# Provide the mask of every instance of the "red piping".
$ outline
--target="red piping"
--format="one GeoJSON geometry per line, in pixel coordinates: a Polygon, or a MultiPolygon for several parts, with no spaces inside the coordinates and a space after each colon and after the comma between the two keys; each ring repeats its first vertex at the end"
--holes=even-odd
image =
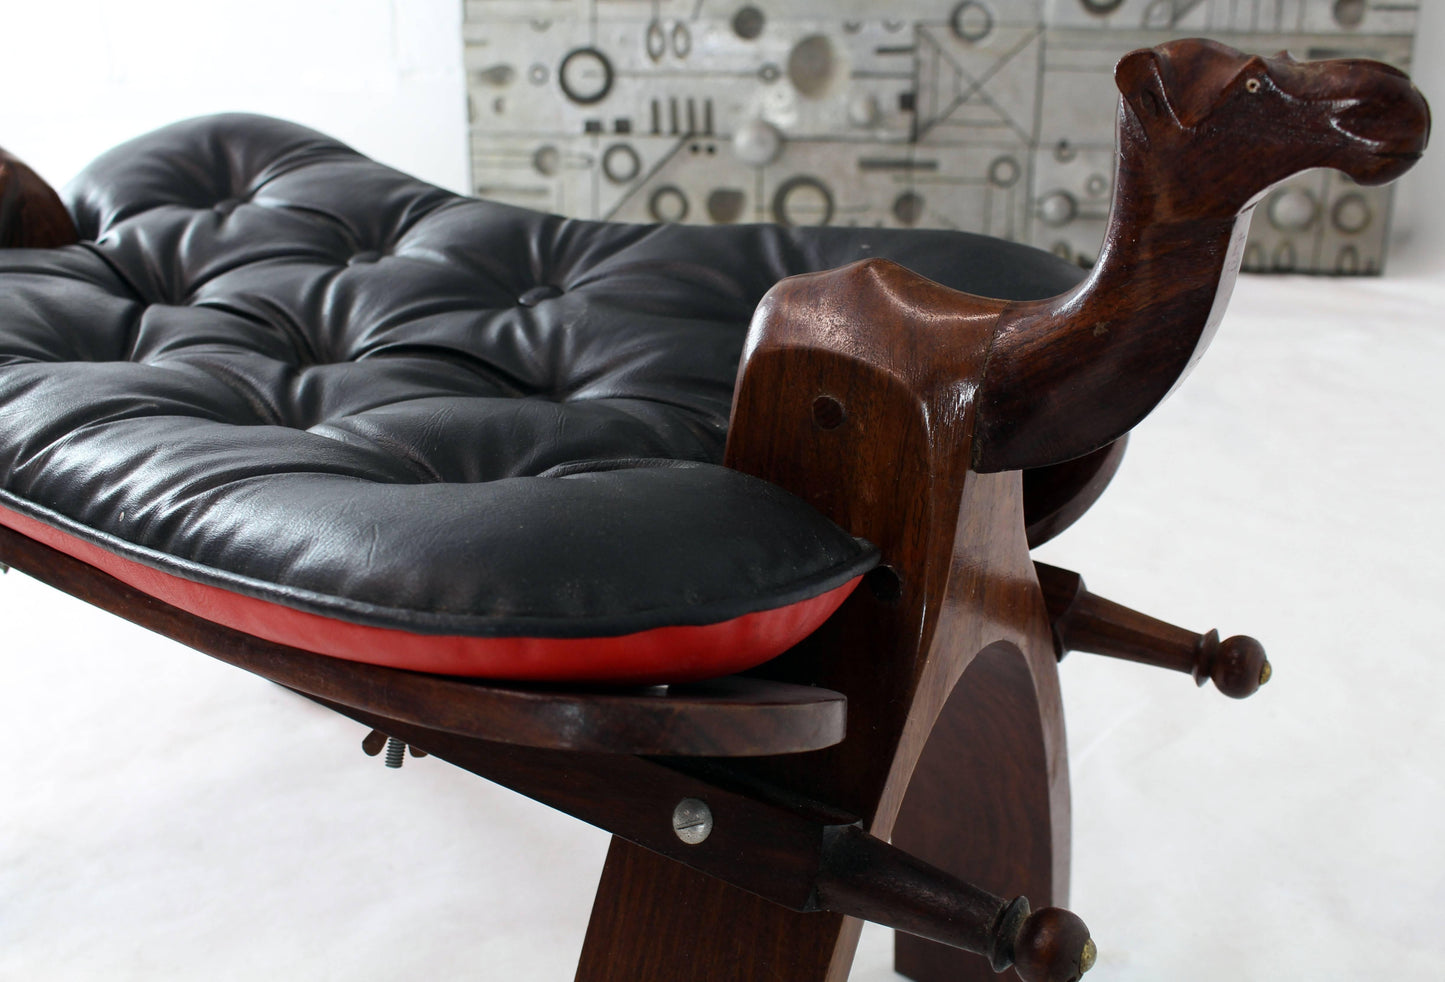
{"type": "Polygon", "coordinates": [[[419,634],[399,629],[368,626],[300,610],[170,574],[123,557],[22,514],[0,506],[0,523],[104,572],[146,594],[206,620],[269,641],[343,659],[431,673],[516,680],[661,684],[699,680],[738,672],[771,659],[809,635],[835,611],[857,585],[861,576],[814,598],[708,625],[666,626],[620,636],[586,638],[493,637],[419,634]]]}

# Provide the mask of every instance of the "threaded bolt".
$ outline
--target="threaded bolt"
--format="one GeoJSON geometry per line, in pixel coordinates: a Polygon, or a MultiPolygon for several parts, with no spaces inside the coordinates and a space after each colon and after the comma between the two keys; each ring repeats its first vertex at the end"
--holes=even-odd
{"type": "Polygon", "coordinates": [[[403,766],[407,746],[405,742],[395,737],[388,737],[385,749],[385,767],[397,769],[403,766]]]}

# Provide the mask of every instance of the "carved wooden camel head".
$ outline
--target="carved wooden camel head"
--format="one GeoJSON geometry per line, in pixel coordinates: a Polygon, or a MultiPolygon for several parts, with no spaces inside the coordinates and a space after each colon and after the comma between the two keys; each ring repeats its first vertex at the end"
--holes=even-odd
{"type": "Polygon", "coordinates": [[[1090,277],[1076,289],[1051,300],[1003,306],[980,395],[974,446],[975,466],[983,471],[1044,467],[1097,451],[1126,434],[1176,386],[1203,352],[1216,328],[1238,271],[1252,207],[1273,185],[1303,170],[1330,166],[1362,184],[1383,184],[1403,174],[1423,153],[1431,129],[1428,104],[1406,75],[1389,66],[1361,59],[1298,63],[1287,55],[1254,58],[1212,41],[1191,38],[1133,52],[1118,62],[1119,148],[1114,197],[1104,248],[1090,277]]]}
{"type": "Polygon", "coordinates": [[[1234,214],[1272,185],[1306,168],[1327,167],[1342,171],[1360,184],[1379,185],[1399,177],[1421,156],[1428,138],[1430,119],[1426,102],[1407,76],[1390,66],[1364,59],[1298,63],[1285,51],[1273,57],[1248,56],[1217,42],[1191,38],[1129,53],[1116,66],[1116,81],[1121,94],[1120,121],[1121,150],[1130,158],[1141,154],[1149,159],[1148,171],[1161,177],[1152,190],[1166,199],[1158,203],[1167,215],[1234,214]],[[1240,173],[1239,157],[1247,158],[1248,168],[1240,173]],[[1188,180],[1170,181],[1177,173],[1188,180]]]}

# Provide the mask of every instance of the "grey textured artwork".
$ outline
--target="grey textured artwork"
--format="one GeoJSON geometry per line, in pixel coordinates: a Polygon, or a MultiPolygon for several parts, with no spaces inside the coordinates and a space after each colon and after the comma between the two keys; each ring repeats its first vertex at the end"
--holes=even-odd
{"type": "MultiPolygon", "coordinates": [[[[1299,58],[1366,56],[1409,69],[1419,3],[1378,0],[597,0],[466,0],[465,34],[474,190],[480,196],[572,216],[630,221],[737,222],[960,228],[1028,242],[1089,266],[1102,240],[1113,176],[1114,62],[1126,51],[1181,36],[1208,36],[1260,54],[1286,49],[1299,58]]],[[[1257,209],[1245,262],[1251,270],[1377,273],[1383,263],[1391,190],[1359,187],[1333,172],[1307,172],[1274,191],[1257,209]]]]}

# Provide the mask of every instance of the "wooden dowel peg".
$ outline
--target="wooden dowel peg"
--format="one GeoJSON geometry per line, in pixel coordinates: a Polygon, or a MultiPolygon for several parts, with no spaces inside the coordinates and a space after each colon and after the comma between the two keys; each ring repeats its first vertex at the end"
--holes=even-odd
{"type": "Polygon", "coordinates": [[[1051,907],[1033,911],[1024,897],[1008,901],[961,880],[853,826],[830,828],[826,834],[822,864],[816,882],[818,904],[823,908],[858,917],[987,957],[996,973],[1013,966],[1023,982],[1076,982],[1093,965],[1097,952],[1084,922],[1070,911],[1051,907]]]}
{"type": "Polygon", "coordinates": [[[1190,674],[1200,686],[1211,679],[1220,692],[1237,699],[1252,695],[1271,678],[1272,669],[1261,643],[1248,636],[1234,636],[1222,641],[1216,629],[1201,635],[1143,614],[1090,593],[1079,574],[1041,563],[1034,563],[1051,622],[1056,653],[1060,659],[1069,651],[1096,653],[1190,674]]]}
{"type": "Polygon", "coordinates": [[[362,749],[366,755],[374,757],[380,754],[386,746],[389,738],[385,733],[378,729],[372,729],[362,741],[362,749]]]}

